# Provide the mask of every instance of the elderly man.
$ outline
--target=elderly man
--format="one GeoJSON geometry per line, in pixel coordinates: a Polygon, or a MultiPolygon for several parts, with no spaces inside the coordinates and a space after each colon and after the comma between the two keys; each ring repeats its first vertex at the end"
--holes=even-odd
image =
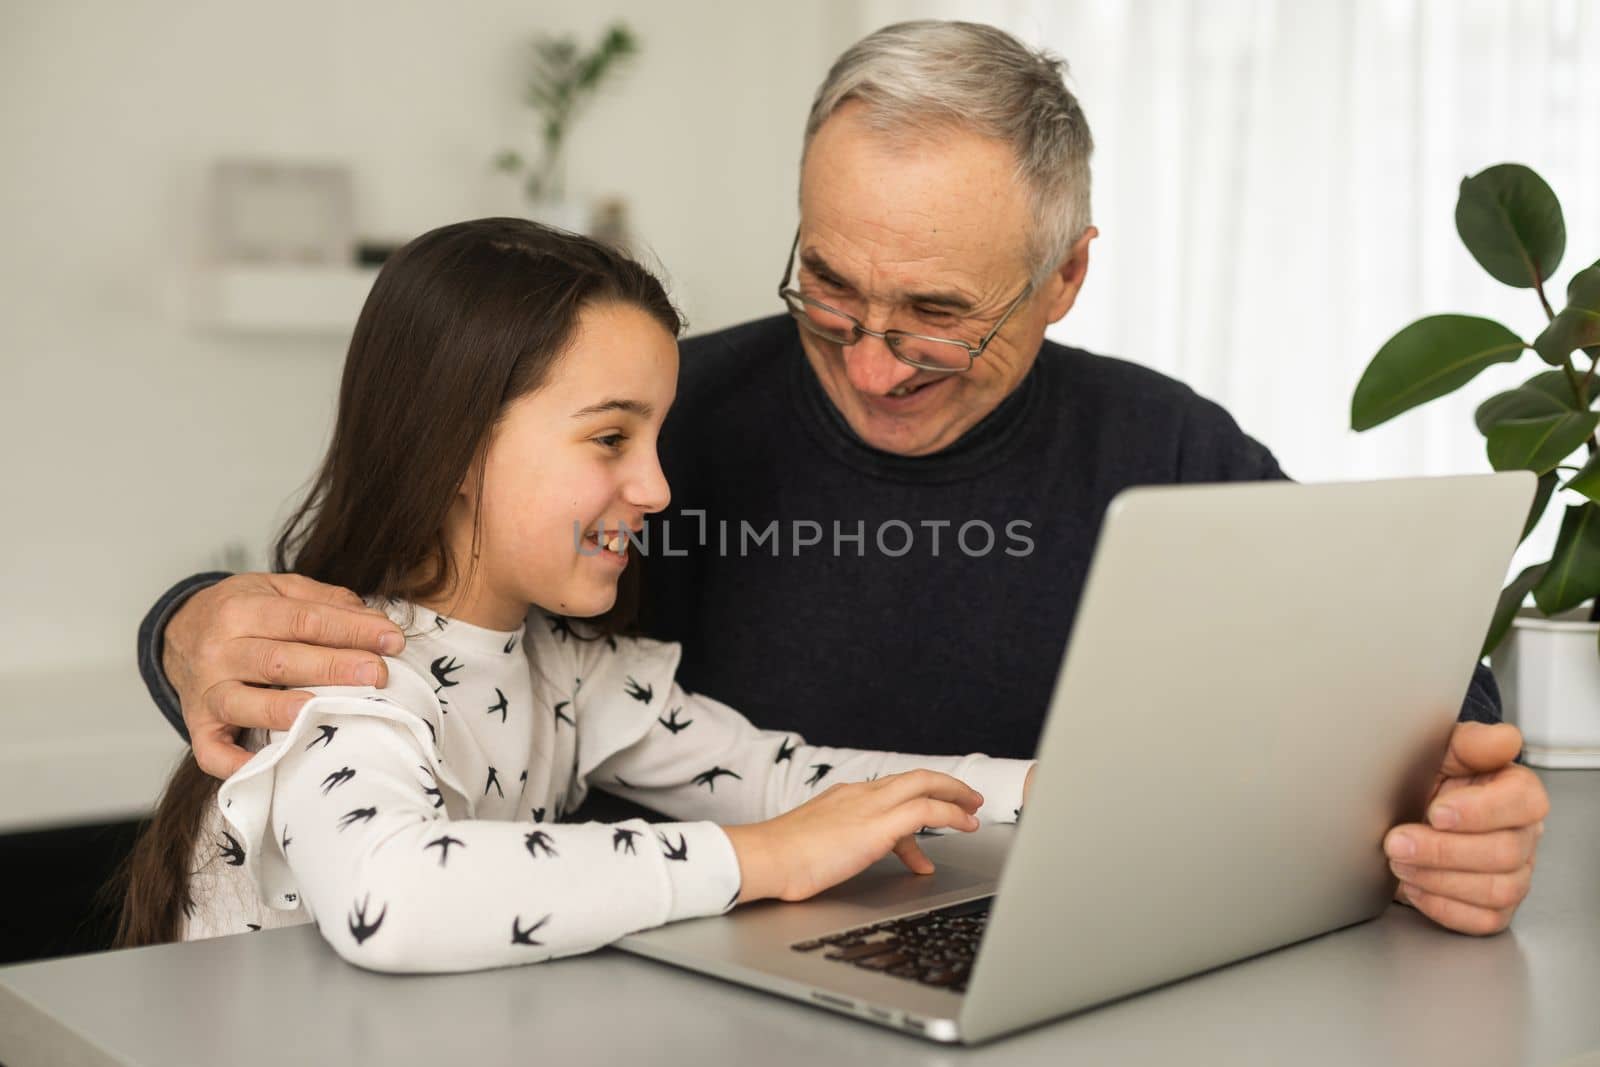
{"type": "MultiPolygon", "coordinates": [[[[1095,537],[1110,499],[1128,485],[1284,478],[1274,458],[1216,405],[1154,371],[1044,341],[1045,329],[1072,309],[1089,267],[1089,129],[1056,61],[987,26],[923,21],[884,28],[851,47],[820,86],[805,131],[798,232],[787,262],[772,263],[785,313],[684,342],[680,397],[661,440],[676,505],[656,528],[645,571],[645,632],[684,643],[683,682],[736,705],[758,722],[783,722],[824,743],[914,751],[1031,754],[1082,589],[1095,537]]],[[[270,688],[379,680],[402,635],[348,592],[287,575],[199,576],[178,585],[153,609],[141,632],[141,661],[155,697],[179,728],[179,702],[201,766],[221,777],[247,759],[232,742],[240,726],[286,727],[307,694],[270,688]]],[[[1494,680],[1482,666],[1470,683],[1426,823],[1392,828],[1384,842],[1406,900],[1444,926],[1476,934],[1503,930],[1526,893],[1548,800],[1537,778],[1513,762],[1521,746],[1516,728],[1500,724],[1494,680]]]]}

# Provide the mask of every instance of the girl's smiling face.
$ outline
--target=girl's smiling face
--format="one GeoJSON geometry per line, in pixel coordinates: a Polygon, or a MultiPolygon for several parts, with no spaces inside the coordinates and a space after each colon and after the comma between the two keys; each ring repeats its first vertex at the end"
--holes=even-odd
{"type": "Polygon", "coordinates": [[[612,302],[584,307],[570,345],[542,387],[507,404],[492,434],[484,466],[481,508],[474,509],[478,479],[469,474],[452,507],[447,530],[460,575],[472,574],[468,589],[439,598],[438,609],[473,624],[499,630],[516,629],[532,604],[554,613],[587,618],[611,609],[629,549],[620,554],[601,548],[595,539],[603,528],[607,540],[615,539],[620,526],[639,532],[645,515],[664,509],[671,496],[655,450],[660,428],[675,395],[679,359],[675,337],[647,312],[628,304],[612,302]],[[476,567],[472,563],[474,510],[479,519],[476,567]]]}

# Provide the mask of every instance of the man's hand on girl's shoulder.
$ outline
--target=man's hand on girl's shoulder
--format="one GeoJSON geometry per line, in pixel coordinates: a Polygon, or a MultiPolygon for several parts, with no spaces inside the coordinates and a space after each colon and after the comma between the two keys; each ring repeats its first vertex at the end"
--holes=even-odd
{"type": "Polygon", "coordinates": [[[164,632],[163,669],[179,697],[197,763],[212,777],[227,778],[251,757],[236,741],[245,728],[287,729],[311,695],[292,687],[334,685],[387,685],[387,670],[381,656],[397,654],[405,645],[400,628],[380,611],[368,607],[354,592],[297,575],[254,573],[233,576],[195,594],[173,615],[164,632]]]}

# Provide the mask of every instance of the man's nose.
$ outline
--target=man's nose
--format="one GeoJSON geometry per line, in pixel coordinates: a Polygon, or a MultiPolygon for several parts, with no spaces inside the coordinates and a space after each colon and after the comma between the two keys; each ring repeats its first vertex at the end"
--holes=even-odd
{"type": "Polygon", "coordinates": [[[842,348],[848,379],[858,391],[871,395],[883,395],[907,381],[917,373],[916,369],[898,360],[884,340],[864,334],[856,343],[842,348]]]}

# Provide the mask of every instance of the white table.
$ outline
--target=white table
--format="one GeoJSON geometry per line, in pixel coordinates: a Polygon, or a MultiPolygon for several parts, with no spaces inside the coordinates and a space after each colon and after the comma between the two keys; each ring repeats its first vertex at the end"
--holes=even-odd
{"type": "MultiPolygon", "coordinates": [[[[1401,906],[1364,924],[970,1050],[938,1046],[860,1022],[611,951],[542,965],[454,976],[398,977],[366,973],[340,961],[309,927],[0,968],[0,1060],[11,1067],[45,1064],[422,1064],[663,1063],[712,1065],[925,1064],[1447,1064],[1451,1067],[1566,1064],[1600,1051],[1600,771],[1543,772],[1554,802],[1534,888],[1509,933],[1484,940],[1449,934],[1401,906]]],[[[999,828],[971,838],[948,837],[926,842],[933,857],[970,865],[998,860],[1010,834],[999,828]]]]}

